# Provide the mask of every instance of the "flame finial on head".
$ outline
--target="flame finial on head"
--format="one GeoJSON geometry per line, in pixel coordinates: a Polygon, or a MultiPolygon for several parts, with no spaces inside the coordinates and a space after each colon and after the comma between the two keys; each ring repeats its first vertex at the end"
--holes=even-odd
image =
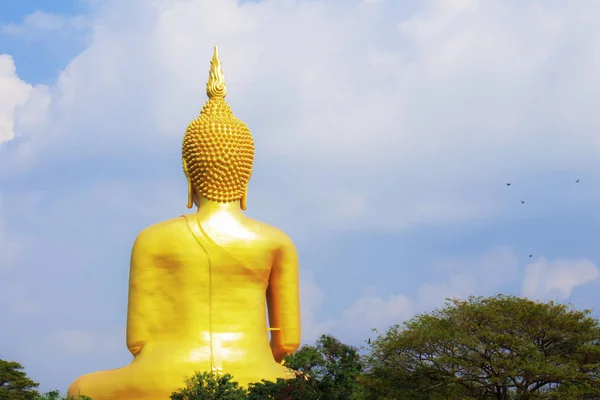
{"type": "Polygon", "coordinates": [[[221,67],[221,63],[219,59],[218,50],[217,45],[214,45],[213,57],[210,64],[209,76],[206,88],[206,92],[209,99],[218,98],[225,98],[227,92],[224,75],[221,67]]]}

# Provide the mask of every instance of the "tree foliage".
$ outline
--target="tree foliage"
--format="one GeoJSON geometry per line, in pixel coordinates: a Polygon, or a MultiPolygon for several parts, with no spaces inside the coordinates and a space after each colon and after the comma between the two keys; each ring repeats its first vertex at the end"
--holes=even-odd
{"type": "MultiPolygon", "coordinates": [[[[292,355],[286,356],[286,366],[295,372],[295,378],[249,384],[247,389],[240,386],[230,374],[197,373],[186,381],[184,387],[171,395],[171,400],[362,400],[420,399],[441,400],[538,400],[600,400],[600,325],[589,310],[578,311],[569,306],[552,302],[542,303],[510,296],[500,295],[492,298],[471,297],[467,301],[449,300],[444,308],[416,316],[402,325],[395,325],[371,343],[367,356],[361,356],[356,348],[342,343],[332,336],[324,335],[313,345],[305,345],[292,355]]],[[[27,377],[20,364],[0,360],[0,400],[63,400],[57,390],[40,396],[35,389],[39,385],[27,377]]]]}
{"type": "Polygon", "coordinates": [[[590,316],[590,310],[577,311],[566,305],[536,302],[511,296],[500,296],[490,298],[472,297],[468,301],[450,300],[445,307],[428,314],[418,315],[401,326],[397,325],[371,343],[370,354],[366,357],[367,371],[362,381],[370,391],[369,399],[516,399],[580,399],[600,397],[600,327],[598,321],[590,316]]]}
{"type": "Polygon", "coordinates": [[[76,398],[70,397],[72,398],[66,398],[61,396],[59,391],[58,390],[54,390],[54,391],[47,392],[43,394],[36,397],[35,400],[93,400],[87,396],[81,395],[76,398]]]}
{"type": "Polygon", "coordinates": [[[33,400],[39,395],[36,389],[39,385],[39,384],[30,379],[23,370],[23,366],[17,362],[11,361],[0,360],[0,400],[33,400]]]}
{"type": "Polygon", "coordinates": [[[286,380],[280,379],[276,383],[264,381],[261,383],[249,385],[249,398],[253,400],[266,399],[344,400],[361,399],[361,387],[357,380],[363,368],[361,358],[356,348],[342,343],[332,336],[322,335],[315,346],[305,345],[292,355],[286,357],[286,366],[296,372],[296,378],[286,380]]]}
{"type": "Polygon", "coordinates": [[[186,380],[184,388],[174,393],[170,396],[170,400],[247,400],[247,391],[237,383],[229,373],[223,375],[210,372],[203,372],[197,373],[190,378],[186,380]]]}

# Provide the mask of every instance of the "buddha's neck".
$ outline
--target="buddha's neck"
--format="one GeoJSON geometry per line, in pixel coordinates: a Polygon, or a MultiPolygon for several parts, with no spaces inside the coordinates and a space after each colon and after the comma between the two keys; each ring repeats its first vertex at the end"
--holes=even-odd
{"type": "Polygon", "coordinates": [[[197,214],[211,214],[224,212],[233,215],[243,215],[243,211],[241,208],[240,202],[239,200],[231,202],[223,203],[211,200],[208,199],[202,196],[194,196],[194,202],[197,207],[197,214]]]}

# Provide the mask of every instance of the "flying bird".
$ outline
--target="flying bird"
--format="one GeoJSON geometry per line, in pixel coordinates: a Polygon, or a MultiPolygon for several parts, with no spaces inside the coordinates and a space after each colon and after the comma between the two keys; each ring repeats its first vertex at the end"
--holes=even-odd
{"type": "Polygon", "coordinates": [[[510,183],[506,183],[506,186],[510,186],[512,184],[510,183]]]}
{"type": "Polygon", "coordinates": [[[523,200],[521,200],[521,204],[524,204],[526,202],[523,200]]]}
{"type": "Polygon", "coordinates": [[[530,253],[529,258],[532,258],[532,254],[531,255],[530,253]]]}
{"type": "Polygon", "coordinates": [[[580,180],[578,179],[577,178],[576,183],[579,183],[580,180]]]}

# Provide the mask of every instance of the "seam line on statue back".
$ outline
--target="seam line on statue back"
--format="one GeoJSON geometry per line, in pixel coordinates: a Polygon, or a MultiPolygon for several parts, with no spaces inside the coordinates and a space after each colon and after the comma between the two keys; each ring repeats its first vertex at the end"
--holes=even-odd
{"type": "MultiPolygon", "coordinates": [[[[213,315],[212,304],[212,261],[209,253],[205,247],[194,232],[193,228],[191,227],[189,218],[185,215],[182,215],[186,222],[186,225],[192,236],[202,249],[207,257],[209,270],[209,284],[208,297],[209,319],[209,340],[210,356],[211,372],[213,372],[214,364],[213,332],[212,319],[213,315]]],[[[198,220],[197,222],[199,228],[203,231],[200,226],[198,220]]]]}

